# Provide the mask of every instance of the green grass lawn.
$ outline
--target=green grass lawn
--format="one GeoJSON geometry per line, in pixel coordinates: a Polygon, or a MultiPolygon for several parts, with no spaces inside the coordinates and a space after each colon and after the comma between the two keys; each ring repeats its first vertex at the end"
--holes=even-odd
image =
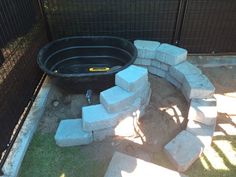
{"type": "MultiPolygon", "coordinates": [[[[54,139],[53,134],[42,134],[39,132],[37,132],[34,137],[30,145],[26,155],[21,168],[20,177],[43,177],[41,176],[53,177],[103,177],[109,163],[109,160],[100,161],[90,159],[92,158],[87,158],[89,155],[80,152],[80,147],[61,148],[56,145],[54,139]]],[[[210,177],[231,177],[236,176],[236,136],[220,136],[215,138],[212,148],[210,152],[206,152],[200,159],[196,161],[190,169],[185,173],[191,177],[199,177],[203,176],[210,177]],[[226,148],[227,152],[224,152],[223,148],[226,148]],[[225,142],[226,146],[223,147],[225,142]]],[[[155,160],[156,164],[169,168],[173,168],[166,158],[164,154],[158,153],[155,156],[155,160]]]]}
{"type": "Polygon", "coordinates": [[[75,177],[80,176],[82,177],[103,176],[109,162],[95,161],[88,159],[86,154],[82,154],[79,147],[59,148],[55,143],[53,134],[43,134],[37,132],[34,137],[30,145],[23,162],[21,168],[20,177],[75,177]]]}

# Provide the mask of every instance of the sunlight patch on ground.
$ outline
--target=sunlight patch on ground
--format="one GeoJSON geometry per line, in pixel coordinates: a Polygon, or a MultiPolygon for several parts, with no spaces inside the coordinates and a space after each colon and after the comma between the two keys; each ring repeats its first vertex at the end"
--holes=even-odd
{"type": "Polygon", "coordinates": [[[65,177],[67,176],[63,173],[59,176],[61,177],[65,177]]]}
{"type": "Polygon", "coordinates": [[[236,98],[229,96],[227,96],[219,94],[216,94],[214,95],[217,100],[217,106],[218,112],[222,113],[226,113],[230,115],[236,115],[236,107],[235,109],[236,102],[236,98]]]}
{"type": "Polygon", "coordinates": [[[183,117],[181,112],[177,105],[174,105],[170,107],[163,107],[159,108],[160,111],[164,111],[165,112],[172,117],[172,119],[176,122],[174,123],[179,123],[183,121],[184,117],[183,117]]]}
{"type": "Polygon", "coordinates": [[[200,160],[203,166],[206,170],[210,170],[210,168],[206,159],[203,155],[200,157],[200,160]]]}
{"type": "Polygon", "coordinates": [[[225,96],[236,98],[236,92],[230,92],[228,93],[224,93],[225,96]]]}
{"type": "Polygon", "coordinates": [[[224,130],[227,134],[228,135],[236,135],[236,127],[230,124],[224,123],[226,124],[221,123],[223,124],[218,124],[218,126],[224,130]]]}
{"type": "Polygon", "coordinates": [[[215,140],[214,143],[223,153],[226,157],[229,162],[233,165],[236,166],[236,151],[234,151],[232,146],[230,142],[231,141],[223,140],[215,140]]]}
{"type": "Polygon", "coordinates": [[[223,160],[216,151],[213,147],[210,147],[204,150],[204,155],[206,156],[206,160],[209,162],[212,167],[213,168],[217,170],[229,170],[227,166],[225,164],[223,160]]]}
{"type": "Polygon", "coordinates": [[[224,132],[220,131],[215,131],[213,136],[215,137],[218,136],[226,136],[226,134],[224,132]]]}

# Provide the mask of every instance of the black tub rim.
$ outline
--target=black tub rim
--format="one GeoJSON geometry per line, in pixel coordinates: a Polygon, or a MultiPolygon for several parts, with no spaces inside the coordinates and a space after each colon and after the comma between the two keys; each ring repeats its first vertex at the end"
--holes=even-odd
{"type": "Polygon", "coordinates": [[[50,42],[40,49],[40,50],[37,57],[37,63],[41,70],[47,74],[54,77],[67,78],[77,78],[82,77],[99,76],[103,76],[115,74],[120,71],[128,67],[132,64],[133,64],[135,60],[137,57],[137,49],[132,42],[131,42],[127,39],[119,37],[113,36],[68,36],[70,37],[65,37],[58,39],[54,40],[50,42]],[[71,74],[66,74],[56,73],[49,70],[42,62],[41,58],[42,58],[45,51],[51,46],[61,41],[66,40],[75,39],[79,39],[77,38],[84,39],[101,38],[105,39],[103,38],[118,40],[122,41],[129,44],[132,48],[134,53],[133,54],[131,57],[131,60],[125,64],[125,65],[120,68],[105,72],[97,73],[89,73],[71,74]]]}

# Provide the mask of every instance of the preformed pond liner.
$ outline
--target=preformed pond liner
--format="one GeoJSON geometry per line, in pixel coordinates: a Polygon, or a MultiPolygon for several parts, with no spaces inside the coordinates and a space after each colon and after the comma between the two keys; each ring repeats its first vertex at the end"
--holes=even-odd
{"type": "Polygon", "coordinates": [[[71,93],[83,93],[90,89],[96,92],[99,92],[108,88],[114,85],[114,78],[116,73],[126,68],[132,64],[135,60],[137,56],[137,50],[134,45],[130,42],[128,40],[116,37],[100,36],[76,36],[74,37],[69,37],[56,40],[48,44],[40,50],[37,60],[38,64],[41,69],[55,80],[55,84],[71,93]]]}

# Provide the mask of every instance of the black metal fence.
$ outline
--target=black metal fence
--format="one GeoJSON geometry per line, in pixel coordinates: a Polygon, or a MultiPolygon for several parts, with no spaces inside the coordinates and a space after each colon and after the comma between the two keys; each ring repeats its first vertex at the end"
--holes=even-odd
{"type": "Polygon", "coordinates": [[[180,32],[181,33],[179,43],[180,46],[187,48],[190,52],[195,53],[208,53],[212,54],[217,53],[236,53],[236,0],[224,0],[226,1],[218,0],[188,0],[186,6],[182,28],[180,32]]]}
{"type": "Polygon", "coordinates": [[[70,35],[111,35],[123,37],[133,40],[139,38],[158,40],[162,42],[166,42],[170,43],[175,29],[175,25],[178,12],[179,0],[85,0],[45,0],[44,5],[45,13],[47,17],[52,34],[54,39],[70,35]]]}
{"type": "Polygon", "coordinates": [[[73,35],[112,35],[127,38],[131,40],[138,39],[151,39],[175,44],[188,49],[190,53],[221,53],[236,52],[236,0],[228,0],[224,1],[220,0],[43,0],[43,5],[53,39],[73,35]]]}
{"type": "Polygon", "coordinates": [[[24,112],[33,95],[34,91],[42,76],[42,73],[39,69],[36,63],[36,55],[39,49],[46,41],[45,33],[38,7],[37,1],[27,0],[1,0],[0,3],[0,158],[3,151],[7,150],[12,141],[12,136],[16,130],[20,120],[24,116],[24,112]]]}
{"type": "Polygon", "coordinates": [[[16,129],[20,119],[24,113],[25,108],[31,99],[35,89],[42,75],[36,63],[36,55],[40,47],[47,41],[46,34],[54,39],[66,36],[77,35],[112,35],[127,38],[131,40],[138,39],[148,39],[175,44],[188,49],[190,53],[236,53],[236,0],[228,0],[224,1],[220,0],[0,0],[0,157],[2,151],[6,150],[8,146],[11,142],[12,134],[16,129]],[[46,15],[42,16],[40,12],[39,4],[42,5],[42,11],[46,15]],[[46,21],[46,26],[42,25],[46,21]]]}

